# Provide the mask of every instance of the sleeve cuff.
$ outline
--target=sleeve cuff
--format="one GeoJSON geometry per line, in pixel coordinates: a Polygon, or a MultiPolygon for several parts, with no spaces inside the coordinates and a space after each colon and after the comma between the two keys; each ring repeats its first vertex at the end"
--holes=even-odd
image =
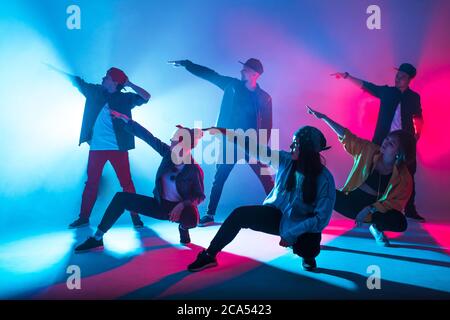
{"type": "Polygon", "coordinates": [[[375,202],[372,206],[376,208],[378,211],[379,212],[383,213],[387,211],[386,207],[381,203],[379,202],[375,202]]]}
{"type": "Polygon", "coordinates": [[[345,143],[350,135],[352,135],[352,134],[349,129],[345,128],[344,129],[344,134],[341,138],[340,136],[339,139],[341,143],[345,143]]]}

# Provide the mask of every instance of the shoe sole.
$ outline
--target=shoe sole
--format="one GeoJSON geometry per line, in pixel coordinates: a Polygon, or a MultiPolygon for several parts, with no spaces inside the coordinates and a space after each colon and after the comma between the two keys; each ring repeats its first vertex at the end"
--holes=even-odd
{"type": "Polygon", "coordinates": [[[90,223],[86,223],[78,226],[69,226],[69,229],[75,229],[82,228],[90,225],[88,224],[90,223]]]}
{"type": "Polygon", "coordinates": [[[75,253],[82,253],[95,252],[99,252],[104,250],[104,246],[100,246],[100,247],[91,248],[89,249],[79,250],[75,250],[75,253]]]}
{"type": "Polygon", "coordinates": [[[188,269],[188,271],[193,272],[198,272],[208,268],[216,267],[218,264],[217,262],[214,262],[207,264],[202,267],[194,269],[188,269]]]}
{"type": "Polygon", "coordinates": [[[205,227],[213,225],[215,222],[213,221],[211,222],[209,222],[197,225],[200,227],[205,227]]]}
{"type": "Polygon", "coordinates": [[[311,267],[307,268],[302,266],[303,270],[308,272],[312,272],[316,270],[318,268],[316,267],[311,267]]]}

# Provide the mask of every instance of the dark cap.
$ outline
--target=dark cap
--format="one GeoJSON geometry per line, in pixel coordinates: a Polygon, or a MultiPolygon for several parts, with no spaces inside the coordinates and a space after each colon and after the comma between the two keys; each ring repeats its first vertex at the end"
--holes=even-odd
{"type": "Polygon", "coordinates": [[[250,58],[244,63],[240,61],[238,62],[250,68],[260,74],[262,74],[264,71],[262,63],[257,59],[253,58],[250,58]]]}
{"type": "Polygon", "coordinates": [[[303,126],[297,130],[294,134],[295,137],[300,140],[301,143],[305,145],[310,145],[315,152],[319,152],[330,149],[330,146],[326,146],[327,142],[325,137],[322,132],[318,129],[314,127],[310,126],[303,126]]]}
{"type": "Polygon", "coordinates": [[[410,77],[411,79],[415,77],[417,72],[415,67],[412,65],[408,63],[402,63],[399,68],[395,68],[396,70],[401,71],[407,73],[410,77]]]}

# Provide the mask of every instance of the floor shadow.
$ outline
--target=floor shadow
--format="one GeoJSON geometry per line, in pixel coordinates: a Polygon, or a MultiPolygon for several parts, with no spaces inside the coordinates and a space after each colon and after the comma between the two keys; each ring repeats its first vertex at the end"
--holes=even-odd
{"type": "Polygon", "coordinates": [[[369,256],[379,257],[384,258],[393,259],[410,262],[426,264],[430,265],[443,267],[450,268],[450,263],[442,261],[421,258],[417,258],[395,255],[391,254],[371,252],[351,249],[342,248],[334,246],[326,245],[322,245],[321,248],[324,251],[337,251],[355,254],[359,254],[369,256]]]}
{"type": "Polygon", "coordinates": [[[392,244],[391,242],[390,248],[412,249],[417,250],[424,251],[428,251],[445,254],[447,255],[446,251],[443,249],[438,247],[424,246],[412,244],[411,245],[407,244],[392,244]]]}
{"type": "MultiPolygon", "coordinates": [[[[149,252],[174,247],[174,245],[162,239],[152,229],[145,227],[136,230],[141,243],[141,251],[134,254],[124,255],[119,257],[112,252],[106,249],[92,252],[75,253],[74,249],[94,233],[93,229],[89,227],[74,229],[74,241],[65,258],[67,261],[61,269],[56,271],[54,285],[60,285],[65,283],[69,275],[66,271],[68,265],[76,265],[80,267],[82,279],[84,279],[101,274],[105,274],[129,263],[134,259],[149,252]]],[[[37,288],[23,292],[11,298],[14,299],[28,299],[31,297],[45,296],[46,292],[51,286],[44,286],[46,287],[37,288]]]]}
{"type": "MultiPolygon", "coordinates": [[[[301,259],[298,260],[299,273],[290,272],[250,258],[223,252],[219,255],[219,266],[197,273],[186,272],[186,267],[203,248],[194,244],[186,245],[190,250],[183,249],[162,239],[151,229],[146,227],[137,230],[142,250],[135,255],[120,257],[112,255],[106,250],[100,253],[73,254],[73,246],[67,258],[67,264],[61,268],[53,286],[32,290],[12,298],[25,299],[40,297],[52,299],[77,299],[76,295],[71,296],[65,287],[67,276],[65,267],[72,264],[79,265],[82,269],[83,285],[90,290],[89,298],[100,298],[111,297],[117,299],[277,299],[450,299],[448,292],[387,280],[382,280],[382,290],[369,290],[366,284],[367,276],[352,272],[319,268],[316,273],[307,273],[300,271],[301,259]],[[343,286],[327,277],[320,278],[320,275],[326,275],[347,281],[354,286],[343,286]],[[45,295],[50,290],[53,295],[45,295]],[[110,295],[111,289],[115,293],[110,295]]],[[[399,256],[394,254],[369,252],[328,245],[321,246],[323,251],[337,251],[393,259],[408,262],[425,264],[450,268],[450,263],[428,259],[399,256]]],[[[92,234],[93,230],[89,228],[75,230],[75,246],[92,234]]],[[[413,245],[419,250],[423,249],[421,245],[413,245]]]]}
{"type": "MultiPolygon", "coordinates": [[[[381,280],[381,290],[370,290],[367,286],[367,277],[350,271],[343,271],[320,268],[314,273],[301,272],[297,273],[287,271],[265,264],[260,264],[259,266],[242,273],[231,279],[225,279],[217,285],[209,286],[206,282],[205,287],[191,292],[175,293],[165,298],[174,300],[191,299],[251,299],[264,300],[268,299],[281,300],[306,299],[318,299],[341,300],[354,299],[358,300],[365,299],[449,299],[450,295],[448,292],[392,281],[381,280]],[[344,280],[352,284],[352,288],[348,288],[320,279],[320,275],[327,275],[344,280]]],[[[197,273],[197,282],[214,276],[217,280],[224,276],[226,269],[216,271],[213,267],[208,274],[203,276],[202,272],[197,273]]],[[[138,299],[145,299],[150,292],[144,289],[132,293],[126,296],[138,299]]],[[[239,265],[232,265],[227,268],[239,268],[239,265]]],[[[299,271],[300,269],[300,258],[299,260],[299,271]]],[[[153,285],[152,290],[157,286],[153,285]]],[[[180,273],[179,278],[183,278],[180,273]]]]}

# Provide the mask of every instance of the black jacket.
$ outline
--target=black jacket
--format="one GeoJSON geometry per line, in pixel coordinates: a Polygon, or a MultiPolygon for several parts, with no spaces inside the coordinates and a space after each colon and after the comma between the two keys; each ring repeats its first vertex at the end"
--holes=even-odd
{"type": "MultiPolygon", "coordinates": [[[[134,93],[117,92],[110,94],[100,85],[87,83],[79,77],[73,77],[72,82],[86,98],[85,106],[80,134],[79,145],[92,139],[93,129],[97,118],[102,108],[108,103],[111,109],[127,115],[127,116],[131,118],[131,109],[148,102],[140,96],[134,93]]],[[[117,119],[113,119],[113,126],[119,150],[124,151],[134,149],[135,145],[134,136],[130,134],[123,129],[123,121],[117,119]]]]}
{"type": "Polygon", "coordinates": [[[258,86],[254,92],[247,89],[244,82],[238,79],[221,75],[214,71],[206,67],[195,64],[189,61],[185,67],[189,72],[214,84],[224,91],[221,107],[216,126],[225,128],[234,129],[240,128],[246,130],[250,128],[257,129],[267,129],[269,136],[272,126],[272,100],[270,95],[258,86]]]}
{"type": "MultiPolygon", "coordinates": [[[[125,130],[149,144],[152,148],[162,156],[162,160],[156,174],[155,185],[153,192],[156,200],[160,202],[163,189],[161,179],[163,175],[171,171],[174,166],[171,156],[170,146],[166,144],[154,136],[147,130],[136,122],[134,121],[129,121],[124,127],[125,130]]],[[[184,201],[188,200],[189,201],[194,202],[198,205],[205,199],[204,188],[204,175],[200,166],[192,158],[190,164],[186,164],[176,178],[176,187],[178,192],[184,201]]]]}
{"type": "Polygon", "coordinates": [[[408,88],[407,90],[402,93],[399,89],[385,85],[386,86],[379,86],[369,82],[363,81],[363,89],[376,97],[380,99],[380,109],[374,135],[372,141],[377,144],[380,145],[389,133],[390,129],[396,109],[399,103],[401,103],[401,109],[402,129],[414,135],[415,131],[413,121],[414,117],[422,118],[422,111],[419,94],[408,88]]]}

